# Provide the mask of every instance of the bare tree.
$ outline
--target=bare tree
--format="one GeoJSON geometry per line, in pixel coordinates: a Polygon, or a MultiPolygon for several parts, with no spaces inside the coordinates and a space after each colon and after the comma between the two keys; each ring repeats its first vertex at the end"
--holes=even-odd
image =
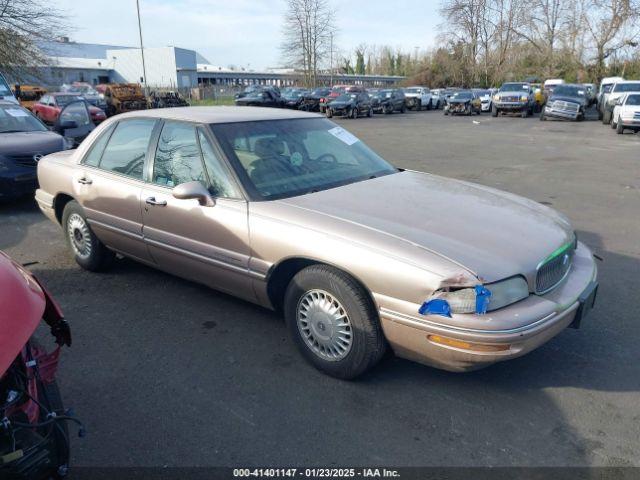
{"type": "Polygon", "coordinates": [[[633,47],[637,46],[638,35],[637,22],[640,11],[640,4],[635,0],[589,0],[583,12],[583,21],[595,53],[596,74],[599,79],[603,76],[606,68],[605,62],[613,54],[626,47],[633,47]]]}
{"type": "Polygon", "coordinates": [[[335,32],[335,14],[327,0],[287,0],[287,10],[284,18],[282,51],[286,59],[291,65],[302,69],[305,85],[310,87],[317,85],[317,75],[320,67],[326,59],[329,53],[332,33],[335,32]]]}
{"type": "Polygon", "coordinates": [[[47,64],[47,57],[39,47],[40,43],[51,40],[63,34],[68,28],[61,12],[53,7],[50,2],[39,0],[0,0],[0,68],[11,77],[19,80],[28,75],[36,75],[36,68],[47,64]]]}

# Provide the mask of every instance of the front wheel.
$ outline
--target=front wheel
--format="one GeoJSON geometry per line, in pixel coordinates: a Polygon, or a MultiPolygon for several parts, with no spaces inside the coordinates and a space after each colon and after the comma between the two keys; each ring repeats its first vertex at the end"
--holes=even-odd
{"type": "Polygon", "coordinates": [[[404,114],[406,111],[406,106],[404,103],[401,107],[400,112],[404,114]]]}
{"type": "Polygon", "coordinates": [[[611,121],[611,112],[605,110],[605,111],[603,114],[602,123],[605,124],[605,125],[610,123],[611,121]]]}
{"type": "Polygon", "coordinates": [[[492,110],[491,112],[493,117],[497,117],[498,115],[498,111],[497,107],[493,106],[492,105],[492,110]]]}
{"type": "Polygon", "coordinates": [[[624,128],[621,122],[618,122],[616,129],[616,133],[619,134],[623,134],[624,132],[624,128]]]}
{"type": "Polygon", "coordinates": [[[363,287],[347,274],[333,267],[322,265],[312,265],[299,272],[292,280],[287,288],[284,305],[286,322],[294,341],[304,357],[318,369],[331,376],[343,379],[352,379],[362,374],[376,364],[382,357],[386,349],[386,345],[374,304],[363,287]]]}
{"type": "Polygon", "coordinates": [[[326,117],[328,118],[332,118],[333,115],[331,109],[327,108],[326,111],[326,117]]]}
{"type": "Polygon", "coordinates": [[[76,201],[70,201],[64,208],[62,219],[62,224],[64,231],[66,240],[72,251],[73,256],[76,262],[83,268],[90,271],[100,271],[108,268],[115,258],[115,253],[107,248],[95,235],[91,229],[88,223],[82,208],[76,201]]]}

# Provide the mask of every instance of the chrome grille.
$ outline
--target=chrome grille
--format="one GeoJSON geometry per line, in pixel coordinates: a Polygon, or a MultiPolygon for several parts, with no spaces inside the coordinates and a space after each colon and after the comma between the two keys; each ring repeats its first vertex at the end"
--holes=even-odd
{"type": "Polygon", "coordinates": [[[515,96],[506,96],[501,98],[501,101],[506,102],[519,102],[520,98],[521,97],[515,96]]]}
{"type": "Polygon", "coordinates": [[[536,293],[540,294],[549,291],[558,285],[564,278],[567,274],[571,266],[575,252],[575,242],[562,251],[561,251],[538,267],[536,278],[536,293]]]}
{"type": "Polygon", "coordinates": [[[563,110],[574,113],[579,111],[579,104],[570,102],[562,101],[555,101],[553,105],[553,109],[563,110]]]}

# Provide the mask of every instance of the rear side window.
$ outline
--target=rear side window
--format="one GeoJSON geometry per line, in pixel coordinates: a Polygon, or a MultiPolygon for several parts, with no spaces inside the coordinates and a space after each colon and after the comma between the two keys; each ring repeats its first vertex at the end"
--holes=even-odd
{"type": "Polygon", "coordinates": [[[143,176],[144,161],[151,137],[156,121],[149,119],[136,119],[132,120],[121,121],[116,127],[104,151],[99,165],[101,169],[111,171],[141,180],[143,176]]]}
{"type": "Polygon", "coordinates": [[[85,157],[82,162],[82,164],[96,167],[100,164],[100,160],[103,152],[111,134],[114,128],[113,125],[100,135],[100,136],[93,144],[89,152],[85,157]]]}

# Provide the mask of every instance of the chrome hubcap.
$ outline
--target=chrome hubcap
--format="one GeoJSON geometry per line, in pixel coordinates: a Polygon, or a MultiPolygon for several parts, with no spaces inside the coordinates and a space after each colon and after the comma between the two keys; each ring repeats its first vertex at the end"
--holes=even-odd
{"type": "Polygon", "coordinates": [[[324,360],[335,361],[343,359],[350,352],[352,344],[352,327],[348,316],[344,308],[338,300],[328,292],[321,290],[310,290],[304,294],[298,302],[297,317],[298,328],[306,344],[316,355],[324,360]]]}
{"type": "Polygon", "coordinates": [[[84,219],[80,215],[73,213],[69,218],[67,224],[67,231],[71,246],[75,254],[82,258],[87,258],[91,255],[92,247],[91,238],[89,228],[84,219]]]}

